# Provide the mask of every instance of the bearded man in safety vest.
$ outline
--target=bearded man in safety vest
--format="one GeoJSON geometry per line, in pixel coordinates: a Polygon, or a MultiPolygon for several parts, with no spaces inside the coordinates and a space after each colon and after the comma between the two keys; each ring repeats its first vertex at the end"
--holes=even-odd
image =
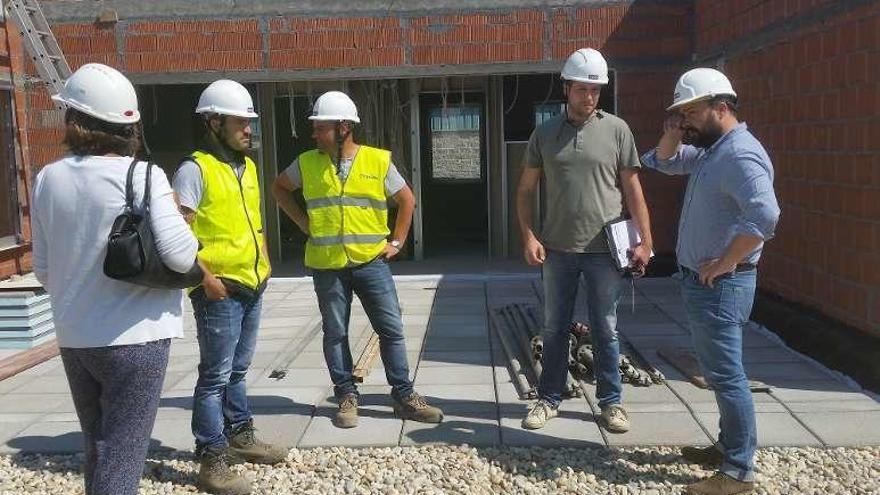
{"type": "Polygon", "coordinates": [[[255,351],[262,304],[262,293],[271,270],[265,244],[260,206],[260,187],[255,163],[244,152],[250,147],[251,119],[259,117],[254,111],[252,98],[244,86],[232,80],[218,80],[207,87],[201,95],[196,110],[204,119],[204,133],[198,148],[180,166],[172,182],[182,212],[202,246],[198,257],[206,272],[202,284],[190,291],[200,351],[199,377],[195,387],[192,428],[196,443],[196,456],[200,461],[199,488],[210,493],[246,494],[251,492],[250,481],[229,469],[230,462],[241,459],[260,464],[277,464],[286,458],[288,449],[262,442],[255,437],[252,415],[246,393],[245,377],[255,351]]]}
{"type": "Polygon", "coordinates": [[[439,423],[443,416],[441,409],[430,406],[414,390],[410,379],[400,307],[388,261],[399,253],[409,231],[415,203],[413,194],[391,161],[390,151],[356,144],[352,135],[353,126],[360,122],[354,102],[343,92],[330,91],[317,98],[310,118],[318,149],[304,152],[277,178],[273,186],[273,195],[282,209],[308,236],[304,263],[311,271],[323,321],[323,350],[338,403],[338,410],[333,422],[339,428],[352,428],[358,424],[358,393],[353,374],[353,363],[348,337],[348,328],[353,293],[358,296],[380,341],[380,351],[388,383],[392,388],[395,414],[401,418],[430,423],[439,423]],[[392,236],[388,227],[388,200],[391,196],[399,207],[392,236]],[[296,204],[290,192],[303,189],[306,213],[296,204]]]}

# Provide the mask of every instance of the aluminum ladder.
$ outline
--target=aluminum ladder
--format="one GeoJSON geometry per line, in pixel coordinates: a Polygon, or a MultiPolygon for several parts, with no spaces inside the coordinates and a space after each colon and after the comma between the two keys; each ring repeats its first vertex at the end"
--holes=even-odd
{"type": "Polygon", "coordinates": [[[7,2],[6,9],[18,26],[23,40],[41,79],[49,86],[53,94],[61,93],[65,80],[71,75],[71,70],[37,0],[12,0],[7,2]]]}

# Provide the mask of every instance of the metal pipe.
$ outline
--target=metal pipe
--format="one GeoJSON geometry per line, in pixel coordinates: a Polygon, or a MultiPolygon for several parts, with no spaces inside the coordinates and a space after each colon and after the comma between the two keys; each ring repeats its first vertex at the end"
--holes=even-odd
{"type": "Polygon", "coordinates": [[[503,350],[508,360],[509,371],[512,373],[514,385],[521,399],[529,398],[533,391],[532,387],[529,386],[527,379],[524,375],[521,363],[515,355],[512,344],[509,341],[509,335],[503,331],[499,323],[497,315],[493,315],[492,319],[494,328],[501,344],[503,350]]]}

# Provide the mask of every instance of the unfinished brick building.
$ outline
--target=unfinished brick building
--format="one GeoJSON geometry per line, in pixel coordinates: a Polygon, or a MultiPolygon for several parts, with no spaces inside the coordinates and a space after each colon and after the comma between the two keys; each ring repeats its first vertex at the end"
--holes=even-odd
{"type": "MultiPolygon", "coordinates": [[[[603,50],[614,73],[600,105],[628,121],[641,152],[655,144],[677,75],[695,64],[720,67],[730,75],[741,98],[742,115],[773,157],[783,215],[776,239],[766,248],[760,281],[764,293],[867,333],[880,333],[880,272],[875,261],[880,248],[880,2],[865,0],[732,0],[538,1],[514,0],[411,2],[372,1],[336,2],[136,0],[73,1],[41,2],[72,68],[93,60],[113,65],[129,75],[138,85],[148,137],[158,160],[170,173],[192,144],[192,107],[205,83],[224,76],[246,83],[259,100],[259,145],[255,152],[266,186],[301,151],[312,146],[306,117],[312,100],[328,88],[350,91],[365,117],[361,140],[389,148],[420,199],[408,252],[413,259],[453,259],[462,254],[497,259],[519,257],[519,240],[514,224],[513,195],[523,144],[535,124],[561,109],[558,72],[565,57],[576,48],[590,46],[603,50]]],[[[24,78],[0,79],[0,91],[14,99],[16,158],[0,178],[18,186],[1,199],[17,206],[18,215],[0,209],[12,222],[14,246],[0,250],[0,276],[27,269],[27,176],[60,154],[60,113],[53,109],[47,94],[32,82],[24,99],[24,78]]],[[[644,181],[659,255],[672,255],[683,181],[645,172],[644,181]]],[[[274,262],[293,267],[301,256],[301,235],[278,211],[267,192],[266,215],[274,262]]],[[[0,55],[6,75],[15,60],[14,49],[0,55]]],[[[9,32],[0,45],[21,48],[9,32]]]]}

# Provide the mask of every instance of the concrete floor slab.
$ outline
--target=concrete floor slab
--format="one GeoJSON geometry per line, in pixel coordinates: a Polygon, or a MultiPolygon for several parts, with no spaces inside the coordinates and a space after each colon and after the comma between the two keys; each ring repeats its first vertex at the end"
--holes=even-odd
{"type": "Polygon", "coordinates": [[[399,444],[403,425],[403,421],[394,417],[389,411],[382,414],[369,414],[368,408],[363,408],[359,417],[359,423],[356,428],[342,429],[333,426],[331,420],[336,408],[328,409],[321,408],[311,420],[299,442],[299,447],[335,446],[360,447],[395,446],[399,444]]]}
{"type": "Polygon", "coordinates": [[[631,428],[628,432],[621,434],[607,433],[608,443],[612,446],[659,445],[708,445],[711,441],[690,413],[674,412],[629,413],[631,428]]]}
{"type": "MultiPolygon", "coordinates": [[[[822,446],[822,442],[795,419],[791,414],[787,412],[756,412],[756,417],[759,447],[782,446],[822,446]]],[[[697,417],[700,422],[713,436],[717,438],[719,415],[716,411],[711,413],[697,413],[697,417]]]]}
{"type": "Polygon", "coordinates": [[[491,414],[481,415],[445,415],[443,422],[439,424],[428,424],[405,420],[400,445],[409,446],[438,443],[443,444],[466,444],[470,446],[495,446],[500,444],[500,430],[497,417],[491,414]]]}
{"type": "Polygon", "coordinates": [[[867,446],[880,444],[880,411],[874,410],[872,411],[842,412],[819,412],[795,413],[796,417],[802,421],[826,444],[830,446],[867,446]]]}
{"type": "Polygon", "coordinates": [[[494,384],[494,372],[492,366],[466,365],[459,366],[421,367],[416,374],[415,383],[420,386],[425,385],[466,384],[494,384]]]}
{"type": "Polygon", "coordinates": [[[548,421],[543,428],[536,430],[527,430],[522,428],[521,423],[526,414],[527,410],[525,406],[519,411],[503,411],[500,420],[502,444],[509,446],[542,446],[551,447],[564,446],[568,447],[605,446],[605,441],[591,414],[586,411],[561,411],[559,416],[548,421]]]}

